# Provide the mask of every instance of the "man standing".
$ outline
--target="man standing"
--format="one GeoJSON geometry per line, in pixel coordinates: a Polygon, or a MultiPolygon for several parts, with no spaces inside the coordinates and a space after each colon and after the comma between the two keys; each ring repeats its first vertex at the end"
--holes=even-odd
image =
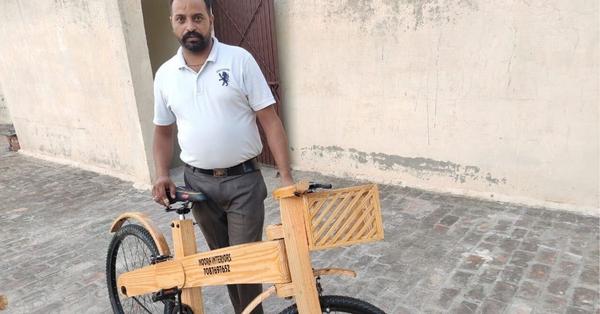
{"type": "MultiPolygon", "coordinates": [[[[171,0],[171,22],[174,33],[181,45],[176,55],[162,65],[156,73],[154,85],[155,110],[154,121],[155,126],[153,147],[157,177],[152,190],[155,201],[164,204],[167,191],[174,195],[175,187],[169,176],[175,122],[178,129],[178,141],[182,150],[180,157],[185,164],[184,179],[188,187],[206,194],[212,201],[193,208],[193,214],[203,233],[208,245],[212,249],[261,240],[264,217],[264,200],[267,194],[266,187],[255,158],[263,150],[255,119],[261,123],[281,176],[281,185],[292,185],[293,181],[290,171],[287,138],[280,120],[272,106],[275,101],[266,81],[253,57],[244,49],[223,44],[211,36],[213,28],[213,19],[210,0],[171,0]]],[[[230,297],[236,313],[240,313],[248,303],[262,291],[262,285],[228,285],[230,297]]],[[[260,306],[252,313],[262,313],[260,306]]]]}

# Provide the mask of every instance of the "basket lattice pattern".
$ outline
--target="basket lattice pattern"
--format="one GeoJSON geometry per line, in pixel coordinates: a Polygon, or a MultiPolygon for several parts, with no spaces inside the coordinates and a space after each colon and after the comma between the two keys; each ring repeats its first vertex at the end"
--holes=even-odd
{"type": "Polygon", "coordinates": [[[307,225],[309,246],[309,250],[317,250],[354,244],[375,241],[383,239],[383,231],[378,189],[375,184],[308,194],[304,197],[307,210],[305,220],[307,225]]]}

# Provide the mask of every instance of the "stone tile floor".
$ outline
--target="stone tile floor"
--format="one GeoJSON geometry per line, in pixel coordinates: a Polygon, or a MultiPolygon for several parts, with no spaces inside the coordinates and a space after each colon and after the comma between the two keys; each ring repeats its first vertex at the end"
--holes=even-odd
{"type": "MultiPolygon", "coordinates": [[[[312,253],[315,267],[345,267],[357,270],[358,278],[327,277],[323,279],[324,293],[354,296],[371,302],[389,313],[600,313],[599,294],[599,218],[566,212],[432,193],[404,187],[380,185],[381,202],[385,233],[385,241],[312,253]]],[[[174,215],[165,213],[151,201],[148,191],[135,190],[130,183],[75,168],[30,158],[16,153],[0,153],[0,253],[0,293],[9,296],[9,307],[5,313],[110,313],[104,273],[106,253],[111,234],[107,233],[113,219],[124,211],[141,211],[149,215],[169,239],[168,225],[174,215]]],[[[225,287],[204,288],[206,313],[232,313],[225,287]]],[[[331,183],[336,187],[352,186],[362,182],[323,176],[315,173],[296,172],[295,177],[331,183]]],[[[270,196],[266,203],[266,224],[279,222],[278,206],[270,196]]],[[[276,313],[291,302],[272,298],[265,302],[265,312],[276,313]]],[[[277,185],[273,169],[265,168],[263,172],[270,192],[277,185]]],[[[201,250],[206,250],[203,238],[198,231],[198,244],[201,250]]],[[[181,172],[173,174],[181,181],[181,172]]]]}

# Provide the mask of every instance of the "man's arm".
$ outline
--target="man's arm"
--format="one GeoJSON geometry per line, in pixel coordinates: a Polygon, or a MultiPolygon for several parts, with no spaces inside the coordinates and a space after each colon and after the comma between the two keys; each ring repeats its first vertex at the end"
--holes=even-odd
{"type": "Polygon", "coordinates": [[[281,121],[276,112],[273,105],[272,105],[258,111],[257,112],[257,117],[264,130],[268,144],[272,152],[280,174],[281,176],[281,185],[286,186],[294,184],[290,169],[290,164],[287,137],[281,121]]]}
{"type": "Polygon", "coordinates": [[[156,125],[154,131],[153,148],[153,152],[156,174],[156,178],[153,187],[152,193],[155,201],[166,206],[170,203],[166,197],[166,190],[168,189],[172,197],[175,197],[175,186],[169,175],[169,168],[172,158],[173,152],[174,124],[164,126],[160,126],[156,125]]]}

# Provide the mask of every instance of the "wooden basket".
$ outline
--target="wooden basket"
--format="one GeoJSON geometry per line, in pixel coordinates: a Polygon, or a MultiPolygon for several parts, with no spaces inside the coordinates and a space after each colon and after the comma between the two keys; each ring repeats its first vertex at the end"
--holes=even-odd
{"type": "Polygon", "coordinates": [[[318,250],[380,240],[384,239],[378,189],[375,184],[313,193],[304,195],[305,209],[305,218],[310,250],[318,250]]]}

